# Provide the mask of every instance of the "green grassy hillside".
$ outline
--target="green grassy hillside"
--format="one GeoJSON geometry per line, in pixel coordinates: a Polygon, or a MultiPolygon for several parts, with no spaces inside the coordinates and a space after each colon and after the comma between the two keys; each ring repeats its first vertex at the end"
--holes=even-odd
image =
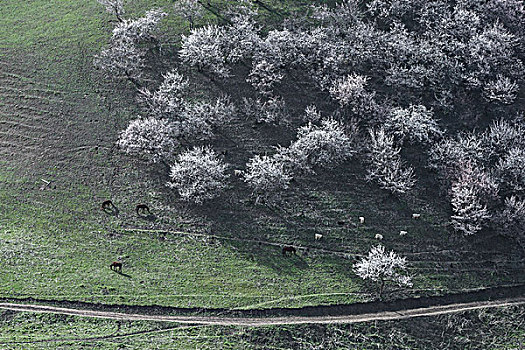
{"type": "MultiPolygon", "coordinates": [[[[360,165],[352,161],[330,172],[304,178],[286,195],[280,206],[254,205],[247,190],[230,190],[228,195],[204,207],[195,207],[182,203],[166,186],[166,169],[151,166],[119,154],[114,146],[119,132],[136,114],[133,89],[125,83],[106,81],[92,65],[93,56],[105,45],[112,27],[109,16],[95,0],[47,1],[26,1],[4,0],[0,7],[0,249],[0,297],[32,297],[117,303],[212,307],[263,307],[347,303],[371,298],[370,290],[350,271],[354,260],[376,243],[375,233],[384,235],[383,244],[408,258],[415,284],[406,294],[431,294],[496,285],[524,282],[519,254],[512,241],[486,234],[466,239],[452,237],[444,226],[448,216],[448,206],[433,197],[435,192],[420,183],[414,196],[401,200],[394,199],[362,179],[360,165]],[[101,201],[112,198],[119,210],[118,216],[107,215],[100,210],[101,201]],[[147,219],[136,217],[133,206],[145,202],[152,208],[153,216],[147,219]],[[301,247],[298,256],[282,257],[280,244],[294,244],[301,247]],[[120,256],[124,263],[124,274],[115,274],[107,266],[120,256]],[[358,225],[358,216],[366,216],[366,225],[358,225]],[[412,220],[413,212],[422,213],[421,220],[412,220]],[[314,233],[323,233],[323,240],[314,241],[314,233]],[[408,230],[408,236],[400,237],[399,230],[408,230]]],[[[294,136],[288,130],[254,129],[244,119],[232,121],[239,131],[231,138],[246,142],[246,148],[231,150],[231,162],[241,168],[249,155],[273,145],[284,144],[294,136]]],[[[133,1],[127,15],[140,14],[153,6],[168,6],[171,1],[133,1]]],[[[188,25],[177,18],[168,18],[164,26],[174,42],[188,25]]],[[[205,77],[195,74],[192,78],[193,88],[209,84],[205,77]]],[[[300,2],[275,2],[269,2],[285,13],[287,6],[298,6],[300,2]]],[[[230,145],[221,143],[218,148],[229,149],[230,145]]]]}

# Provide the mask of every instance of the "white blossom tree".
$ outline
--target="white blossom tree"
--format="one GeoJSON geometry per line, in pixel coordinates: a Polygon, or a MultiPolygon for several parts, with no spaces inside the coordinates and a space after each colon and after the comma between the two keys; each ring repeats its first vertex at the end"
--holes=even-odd
{"type": "Polygon", "coordinates": [[[334,82],[329,91],[332,98],[339,102],[342,107],[350,106],[350,107],[354,113],[358,113],[364,109],[363,106],[371,104],[374,96],[374,94],[369,92],[365,89],[369,79],[368,77],[356,74],[352,74],[334,82]]]}
{"type": "Polygon", "coordinates": [[[159,9],[154,9],[149,11],[142,17],[135,20],[124,20],[117,25],[113,30],[109,47],[96,56],[94,61],[95,65],[113,76],[120,77],[125,77],[138,86],[138,80],[141,76],[145,61],[146,49],[138,44],[149,41],[154,38],[153,33],[160,21],[167,14],[159,9]]]}
{"type": "Polygon", "coordinates": [[[353,270],[358,276],[364,280],[370,280],[379,284],[379,297],[381,298],[383,294],[385,285],[388,282],[392,282],[402,286],[412,287],[411,278],[406,274],[407,262],[405,257],[401,257],[391,250],[388,254],[384,246],[379,245],[370,249],[367,257],[365,257],[353,265],[353,270]]]}
{"type": "Polygon", "coordinates": [[[201,70],[207,70],[216,75],[222,78],[226,78],[230,76],[230,69],[227,64],[236,62],[239,57],[231,56],[232,48],[233,43],[229,39],[228,32],[226,28],[215,25],[209,25],[192,29],[190,35],[182,35],[182,46],[179,55],[184,63],[201,70]]]}
{"type": "Polygon", "coordinates": [[[410,105],[407,109],[398,107],[393,109],[385,123],[385,129],[387,130],[400,140],[407,140],[410,142],[417,142],[425,144],[430,142],[443,135],[443,132],[433,117],[433,112],[422,105],[410,105]]]}
{"type": "Polygon", "coordinates": [[[501,119],[493,122],[489,129],[485,134],[484,137],[492,155],[496,155],[497,157],[501,157],[508,153],[511,149],[519,147],[525,147],[525,129],[521,123],[511,123],[505,119],[501,119]]]}
{"type": "Polygon", "coordinates": [[[351,136],[347,134],[343,125],[334,119],[329,118],[321,121],[320,126],[310,123],[298,129],[297,140],[292,143],[288,148],[282,149],[281,154],[296,170],[310,171],[316,167],[323,168],[336,165],[352,156],[355,152],[352,142],[356,136],[357,130],[353,128],[351,136]]]}
{"type": "Polygon", "coordinates": [[[190,101],[187,95],[188,85],[188,80],[182,75],[175,70],[173,70],[164,75],[164,80],[156,91],[152,92],[144,88],[139,90],[141,99],[145,106],[148,113],[156,118],[162,119],[166,118],[170,120],[173,128],[177,130],[177,135],[182,139],[190,140],[193,139],[206,139],[213,136],[213,128],[220,126],[227,122],[236,112],[236,108],[229,98],[225,97],[221,97],[212,102],[208,101],[190,101]]]}
{"type": "Polygon", "coordinates": [[[429,167],[437,170],[445,180],[450,181],[456,177],[461,168],[461,165],[465,162],[470,162],[471,164],[481,166],[490,155],[490,151],[483,137],[473,132],[468,133],[460,133],[455,138],[446,138],[433,146],[429,153],[429,167]]]}
{"type": "Polygon", "coordinates": [[[140,118],[131,122],[125,130],[121,132],[119,140],[117,142],[118,147],[127,154],[144,157],[154,163],[164,160],[170,159],[179,145],[177,141],[177,131],[168,120],[158,119],[152,117],[145,119],[140,118]]]}
{"type": "Polygon", "coordinates": [[[521,244],[525,243],[525,201],[515,196],[512,196],[505,199],[504,204],[504,209],[497,219],[498,231],[506,235],[517,238],[521,244]]]}
{"type": "Polygon", "coordinates": [[[510,32],[500,23],[495,23],[485,28],[481,32],[477,33],[470,38],[468,45],[468,55],[469,63],[476,68],[470,71],[475,74],[480,83],[488,77],[496,76],[496,72],[498,74],[512,73],[508,69],[512,69],[512,63],[517,42],[515,35],[510,32]]]}
{"type": "Polygon", "coordinates": [[[320,121],[321,119],[321,115],[316,106],[314,105],[310,105],[305,108],[305,113],[303,119],[305,121],[311,123],[316,123],[320,121]]]}
{"type": "Polygon", "coordinates": [[[114,41],[132,41],[133,43],[137,43],[148,40],[153,39],[153,34],[159,23],[167,14],[159,8],[155,8],[147,11],[143,17],[140,17],[134,20],[125,20],[114,28],[112,39],[114,41]]]}
{"type": "Polygon", "coordinates": [[[233,63],[254,57],[259,50],[262,40],[259,34],[260,28],[255,19],[257,14],[257,10],[252,0],[240,0],[235,8],[230,8],[231,19],[231,23],[227,28],[229,49],[228,54],[228,60],[233,63]]]}
{"type": "Polygon", "coordinates": [[[244,181],[260,196],[269,196],[277,191],[287,189],[292,178],[291,172],[289,168],[286,164],[276,157],[264,155],[262,156],[256,155],[247,162],[247,168],[245,172],[243,172],[244,181]]]}
{"type": "Polygon", "coordinates": [[[230,175],[225,173],[228,166],[223,161],[219,159],[216,153],[209,147],[195,147],[178,155],[176,160],[170,170],[168,186],[175,189],[183,200],[197,204],[201,204],[205,201],[218,197],[222,192],[226,186],[226,181],[230,175]]]}
{"type": "Polygon", "coordinates": [[[488,200],[497,198],[498,187],[496,183],[485,173],[475,169],[471,163],[464,163],[461,168],[461,172],[455,181],[453,181],[450,191],[450,195],[453,214],[450,218],[454,229],[466,235],[471,235],[477,233],[491,217],[490,213],[482,199],[488,200]]]}
{"type": "Polygon", "coordinates": [[[303,54],[304,50],[304,46],[308,41],[308,34],[303,32],[295,32],[285,28],[286,29],[274,29],[269,32],[260,45],[259,52],[255,53],[255,60],[260,61],[265,60],[277,67],[303,67],[308,65],[308,57],[303,54]]]}
{"type": "Polygon", "coordinates": [[[96,66],[104,70],[110,77],[125,77],[138,84],[138,80],[141,76],[145,63],[144,58],[145,52],[142,48],[138,48],[132,41],[126,40],[122,40],[113,42],[112,42],[108,48],[103,50],[102,52],[95,56],[94,62],[96,66]]]}
{"type": "Polygon", "coordinates": [[[383,128],[375,130],[369,129],[370,136],[369,157],[368,161],[367,176],[367,180],[377,182],[381,188],[385,189],[395,194],[402,194],[407,192],[412,188],[415,183],[414,171],[411,167],[405,168],[402,163],[400,155],[401,149],[394,146],[394,137],[387,134],[383,128]]]}
{"type": "Polygon", "coordinates": [[[175,122],[180,125],[181,133],[185,139],[206,139],[214,136],[213,129],[224,124],[231,119],[236,112],[236,106],[226,97],[220,97],[213,102],[205,101],[198,101],[192,104],[187,104],[184,111],[183,111],[175,118],[175,122]]]}
{"type": "Polygon", "coordinates": [[[249,98],[243,98],[243,113],[249,118],[254,119],[258,123],[278,124],[288,119],[289,115],[284,99],[279,96],[271,96],[265,100],[260,98],[255,99],[249,98]]]}

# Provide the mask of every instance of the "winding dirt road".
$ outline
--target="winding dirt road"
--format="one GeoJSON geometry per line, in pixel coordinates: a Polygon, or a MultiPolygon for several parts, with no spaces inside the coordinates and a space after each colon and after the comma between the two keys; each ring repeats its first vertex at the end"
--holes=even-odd
{"type": "Polygon", "coordinates": [[[292,324],[315,324],[338,323],[351,323],[406,319],[415,317],[432,316],[488,308],[513,306],[525,304],[525,297],[497,300],[472,302],[408,309],[397,311],[386,311],[371,313],[331,316],[296,316],[274,317],[232,317],[210,316],[171,316],[125,313],[57,307],[42,305],[8,303],[0,303],[0,309],[24,312],[52,313],[79,316],[133,321],[154,321],[171,322],[185,324],[219,325],[228,326],[248,326],[253,327],[292,324]]]}

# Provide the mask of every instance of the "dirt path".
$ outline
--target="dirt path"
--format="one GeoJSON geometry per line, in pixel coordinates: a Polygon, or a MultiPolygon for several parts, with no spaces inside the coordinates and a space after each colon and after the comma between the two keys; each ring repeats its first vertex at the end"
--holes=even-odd
{"type": "Polygon", "coordinates": [[[381,312],[334,316],[297,316],[275,317],[232,317],[210,316],[168,316],[124,313],[57,307],[42,305],[7,303],[0,303],[0,308],[14,311],[27,312],[52,313],[88,317],[133,321],[157,321],[187,324],[219,325],[228,326],[248,326],[252,327],[291,324],[315,324],[338,323],[353,323],[375,321],[395,320],[426,316],[432,316],[487,308],[512,306],[525,304],[525,297],[506,299],[452,304],[447,305],[408,309],[397,311],[385,311],[381,312]]]}

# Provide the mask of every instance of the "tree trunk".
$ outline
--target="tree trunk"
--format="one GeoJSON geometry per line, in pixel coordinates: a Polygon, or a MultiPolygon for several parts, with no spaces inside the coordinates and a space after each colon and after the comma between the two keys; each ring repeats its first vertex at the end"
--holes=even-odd
{"type": "Polygon", "coordinates": [[[383,279],[382,278],[380,285],[379,295],[379,299],[382,300],[383,292],[385,284],[385,280],[383,279]]]}

